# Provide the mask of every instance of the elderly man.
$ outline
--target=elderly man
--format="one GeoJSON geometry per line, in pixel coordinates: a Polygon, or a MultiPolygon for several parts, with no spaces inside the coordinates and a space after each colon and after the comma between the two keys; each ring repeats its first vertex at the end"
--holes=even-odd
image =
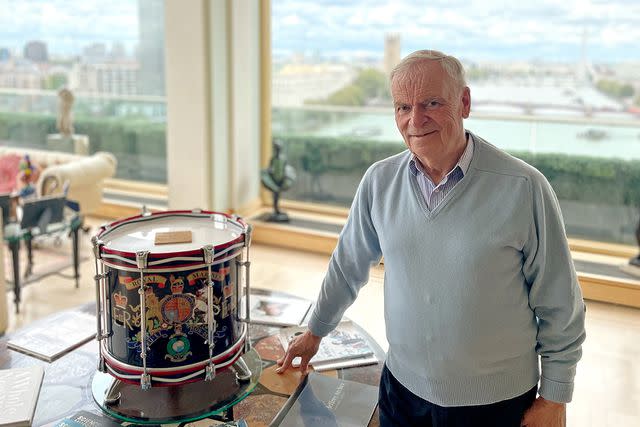
{"type": "Polygon", "coordinates": [[[405,58],[391,74],[391,88],[397,126],[409,150],[371,165],[361,181],[346,224],[334,252],[307,332],[292,342],[285,357],[279,360],[279,373],[290,367],[293,358],[301,355],[303,372],[324,337],[335,327],[368,278],[369,268],[385,256],[385,319],[389,349],[381,380],[379,402],[381,426],[506,426],[552,427],[564,425],[565,403],[571,400],[575,371],[584,338],[584,305],[570,254],[558,202],[547,180],[534,168],[500,150],[463,128],[463,120],[469,116],[471,100],[470,89],[466,86],[463,67],[457,59],[436,51],[418,51],[405,58]]]}

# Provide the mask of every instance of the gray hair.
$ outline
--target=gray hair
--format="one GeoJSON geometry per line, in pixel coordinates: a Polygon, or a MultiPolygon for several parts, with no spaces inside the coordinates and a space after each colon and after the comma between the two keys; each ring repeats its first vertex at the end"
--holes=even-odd
{"type": "Polygon", "coordinates": [[[403,58],[401,62],[395,66],[390,75],[389,80],[391,83],[395,75],[399,73],[403,73],[414,65],[427,60],[437,60],[443,69],[461,89],[467,86],[465,78],[465,71],[463,66],[457,58],[435,50],[418,50],[403,58]]]}

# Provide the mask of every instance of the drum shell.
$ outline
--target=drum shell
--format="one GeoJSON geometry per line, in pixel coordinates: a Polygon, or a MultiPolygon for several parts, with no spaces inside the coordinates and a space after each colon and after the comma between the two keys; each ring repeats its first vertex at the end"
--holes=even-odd
{"type": "MultiPolygon", "coordinates": [[[[149,271],[144,273],[144,281],[146,285],[146,313],[147,343],[146,368],[177,368],[204,361],[209,359],[209,348],[207,343],[209,331],[207,315],[209,311],[207,299],[208,268],[204,267],[164,272],[149,271]]],[[[141,346],[141,335],[140,272],[108,267],[106,297],[108,306],[107,323],[110,333],[106,340],[106,351],[113,358],[128,365],[142,367],[141,346]]],[[[242,332],[242,325],[237,318],[238,267],[236,257],[212,266],[213,292],[212,306],[214,314],[213,331],[213,357],[227,350],[239,341],[242,332]]]]}

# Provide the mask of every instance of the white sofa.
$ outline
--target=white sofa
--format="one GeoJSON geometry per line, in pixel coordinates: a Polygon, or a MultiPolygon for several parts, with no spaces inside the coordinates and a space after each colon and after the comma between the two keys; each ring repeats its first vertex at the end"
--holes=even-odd
{"type": "Polygon", "coordinates": [[[41,170],[36,187],[37,195],[48,195],[62,193],[65,182],[69,183],[68,199],[78,201],[82,214],[88,214],[96,211],[100,207],[105,179],[113,177],[116,171],[117,161],[113,154],[105,152],[100,152],[87,156],[50,151],[0,146],[0,156],[7,154],[29,155],[31,159],[41,170]]]}

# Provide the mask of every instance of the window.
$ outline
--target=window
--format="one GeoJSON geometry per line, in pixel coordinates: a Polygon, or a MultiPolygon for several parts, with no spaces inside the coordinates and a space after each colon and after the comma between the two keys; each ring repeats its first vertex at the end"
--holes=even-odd
{"type": "Polygon", "coordinates": [[[559,198],[569,236],[616,243],[634,244],[640,204],[640,53],[635,46],[640,34],[640,4],[631,1],[523,2],[510,6],[498,1],[474,3],[397,0],[344,2],[332,1],[272,0],[272,136],[283,143],[290,161],[297,170],[298,180],[283,197],[293,200],[348,207],[362,175],[370,163],[405,149],[394,122],[387,81],[390,70],[406,55],[418,49],[433,48],[459,57],[465,66],[472,97],[472,114],[465,127],[538,168],[549,179],[559,198]]]}
{"type": "Polygon", "coordinates": [[[117,178],[148,182],[167,183],[166,153],[166,110],[164,80],[164,0],[123,0],[61,1],[45,2],[17,0],[12,2],[12,12],[0,15],[0,141],[0,145],[74,152],[110,151],[118,158],[117,178]],[[74,134],[88,136],[88,147],[76,145],[71,139],[51,137],[57,133],[58,91],[65,86],[74,94],[73,113],[74,134]]]}

